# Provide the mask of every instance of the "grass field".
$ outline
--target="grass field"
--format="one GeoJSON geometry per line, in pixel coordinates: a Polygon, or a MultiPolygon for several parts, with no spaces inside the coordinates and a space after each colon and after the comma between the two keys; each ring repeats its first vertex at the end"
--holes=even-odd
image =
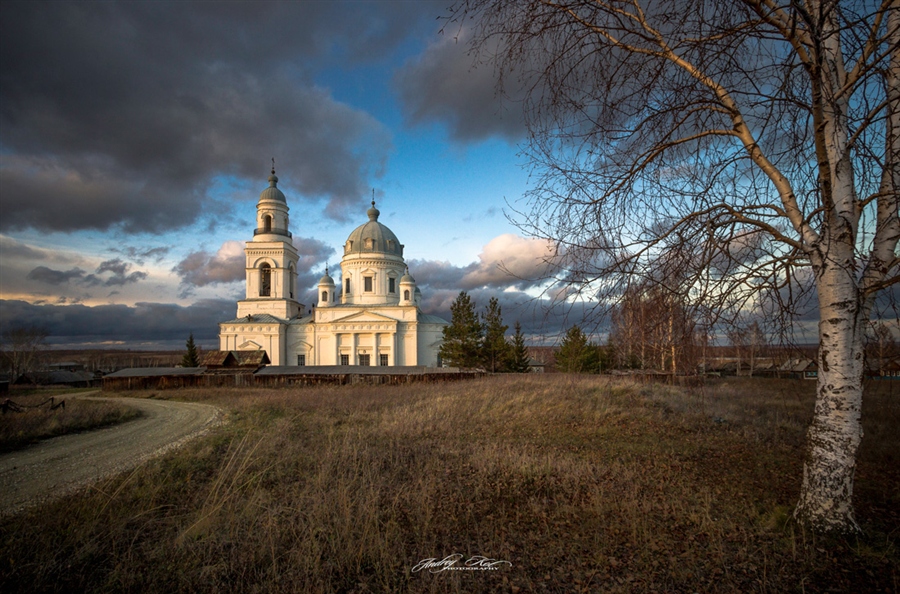
{"type": "Polygon", "coordinates": [[[70,398],[71,394],[88,392],[92,390],[74,390],[70,388],[61,390],[43,390],[15,391],[7,397],[25,410],[18,412],[9,411],[0,416],[0,452],[12,451],[51,437],[103,427],[134,419],[140,416],[140,412],[133,408],[114,402],[83,400],[70,398]],[[47,401],[53,396],[55,403],[65,402],[64,406],[53,409],[47,401]]]}
{"type": "Polygon", "coordinates": [[[689,389],[637,384],[595,376],[502,376],[451,384],[238,391],[218,390],[165,392],[155,395],[208,402],[228,410],[229,423],[209,436],[84,493],[0,522],[0,587],[1,591],[377,592],[896,592],[900,583],[898,541],[900,522],[900,397],[888,382],[870,389],[864,406],[865,436],[858,466],[855,501],[864,536],[848,540],[816,538],[799,530],[788,520],[799,491],[804,433],[811,414],[813,386],[811,382],[737,379],[689,389]],[[491,570],[412,571],[423,559],[462,555],[456,567],[479,555],[506,562],[491,570]]]}

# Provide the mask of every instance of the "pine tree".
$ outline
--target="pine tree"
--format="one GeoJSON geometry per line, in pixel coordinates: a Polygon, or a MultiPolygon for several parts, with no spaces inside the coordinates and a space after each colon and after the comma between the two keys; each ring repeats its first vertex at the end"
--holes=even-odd
{"type": "Polygon", "coordinates": [[[573,373],[579,373],[589,371],[596,371],[596,348],[588,343],[587,337],[578,325],[573,325],[567,332],[556,355],[556,366],[559,371],[573,373]]]}
{"type": "Polygon", "coordinates": [[[462,291],[451,306],[451,323],[443,328],[443,343],[439,351],[439,355],[445,364],[462,368],[475,368],[480,365],[483,336],[483,328],[475,311],[475,306],[466,292],[462,291]]]}
{"type": "Polygon", "coordinates": [[[508,371],[510,355],[510,346],[505,337],[508,326],[503,324],[501,307],[496,297],[491,297],[482,318],[483,322],[484,336],[482,351],[482,358],[485,368],[492,373],[508,371]]]}
{"type": "Polygon", "coordinates": [[[521,329],[520,323],[517,321],[515,324],[515,333],[512,339],[509,371],[516,373],[526,373],[530,371],[530,359],[521,329]]]}
{"type": "Polygon", "coordinates": [[[186,343],[186,347],[187,351],[182,360],[181,367],[200,367],[200,361],[199,352],[194,342],[193,334],[191,333],[186,343]]]}

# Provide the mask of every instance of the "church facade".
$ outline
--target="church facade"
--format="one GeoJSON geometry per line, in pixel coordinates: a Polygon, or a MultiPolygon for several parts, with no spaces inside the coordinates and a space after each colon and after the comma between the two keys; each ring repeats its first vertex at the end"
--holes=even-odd
{"type": "Polygon", "coordinates": [[[237,318],[219,324],[220,351],[265,351],[274,366],[330,366],[339,365],[440,367],[438,352],[446,320],[420,312],[421,294],[403,259],[404,247],[390,229],[378,221],[380,214],[373,201],[367,212],[368,221],[356,228],[344,243],[338,284],[326,271],[317,286],[317,302],[310,312],[298,301],[297,270],[299,256],[292,242],[286,198],[278,187],[274,168],[267,187],[261,194],[257,204],[256,225],[252,239],[245,245],[246,275],[246,297],[237,303],[237,318]]]}

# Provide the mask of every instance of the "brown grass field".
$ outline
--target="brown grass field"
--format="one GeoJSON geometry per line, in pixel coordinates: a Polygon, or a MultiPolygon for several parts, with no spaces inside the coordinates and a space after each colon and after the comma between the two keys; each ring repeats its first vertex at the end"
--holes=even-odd
{"type": "Polygon", "coordinates": [[[140,411],[117,403],[74,399],[69,397],[78,390],[68,389],[13,391],[7,398],[26,409],[21,412],[7,412],[0,416],[0,452],[7,452],[21,448],[41,440],[65,434],[89,430],[119,423],[140,417],[140,411]],[[66,405],[52,410],[46,402],[51,396],[55,398],[55,402],[64,401],[66,405]]]}
{"type": "Polygon", "coordinates": [[[478,381],[397,387],[369,386],[259,390],[184,390],[155,396],[210,402],[228,410],[229,424],[178,451],[50,505],[0,521],[0,592],[84,592],[896,592],[900,583],[900,437],[900,385],[870,384],[864,406],[865,435],[858,464],[855,501],[863,536],[848,539],[813,537],[790,522],[791,509],[798,497],[805,430],[812,411],[813,383],[787,380],[730,379],[693,389],[641,384],[595,376],[497,376],[478,381]],[[412,571],[421,560],[461,555],[457,568],[477,555],[508,562],[490,570],[412,571]]]}

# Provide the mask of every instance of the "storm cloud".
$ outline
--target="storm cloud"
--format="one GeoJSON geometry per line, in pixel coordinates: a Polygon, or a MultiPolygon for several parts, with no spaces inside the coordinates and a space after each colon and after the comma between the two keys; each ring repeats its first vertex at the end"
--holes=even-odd
{"type": "Polygon", "coordinates": [[[136,271],[130,272],[132,264],[117,258],[102,262],[96,269],[94,274],[87,274],[79,268],[74,268],[67,271],[55,270],[45,266],[37,266],[29,272],[26,278],[51,285],[63,285],[71,282],[85,286],[120,286],[138,282],[147,278],[148,274],[143,271],[136,271]]]}
{"type": "Polygon", "coordinates": [[[80,346],[121,342],[128,344],[155,344],[161,347],[182,346],[188,333],[193,332],[196,339],[209,344],[217,344],[218,323],[234,316],[234,302],[223,300],[201,300],[187,307],[171,304],[149,303],[138,303],[133,306],[119,305],[108,305],[88,306],[78,304],[56,305],[47,304],[39,305],[17,300],[0,300],[0,328],[5,329],[14,326],[36,326],[46,328],[51,332],[47,343],[56,346],[80,346]]]}
{"type": "Polygon", "coordinates": [[[160,231],[190,225],[201,217],[209,200],[207,189],[217,177],[226,176],[257,184],[267,176],[272,155],[292,171],[282,184],[300,198],[324,202],[325,215],[341,220],[348,205],[362,205],[369,179],[383,171],[393,142],[389,130],[370,115],[341,102],[313,81],[315,73],[339,58],[342,63],[362,62],[391,51],[406,29],[434,11],[433,5],[419,11],[406,2],[385,7],[356,4],[352,10],[326,3],[15,3],[6,4],[0,27],[0,115],[5,155],[0,168],[3,217],[0,228],[68,231],[120,227],[127,231],[160,231]],[[330,54],[334,46],[343,47],[336,58],[330,54]]]}
{"type": "Polygon", "coordinates": [[[460,142],[476,141],[494,137],[499,137],[514,143],[526,137],[527,131],[521,105],[522,93],[514,88],[515,77],[509,77],[504,93],[498,93],[497,73],[493,66],[484,63],[476,64],[465,40],[465,31],[461,31],[458,38],[447,36],[429,46],[425,52],[407,62],[395,77],[394,83],[406,109],[408,121],[413,125],[439,121],[448,125],[451,138],[460,142]]]}

